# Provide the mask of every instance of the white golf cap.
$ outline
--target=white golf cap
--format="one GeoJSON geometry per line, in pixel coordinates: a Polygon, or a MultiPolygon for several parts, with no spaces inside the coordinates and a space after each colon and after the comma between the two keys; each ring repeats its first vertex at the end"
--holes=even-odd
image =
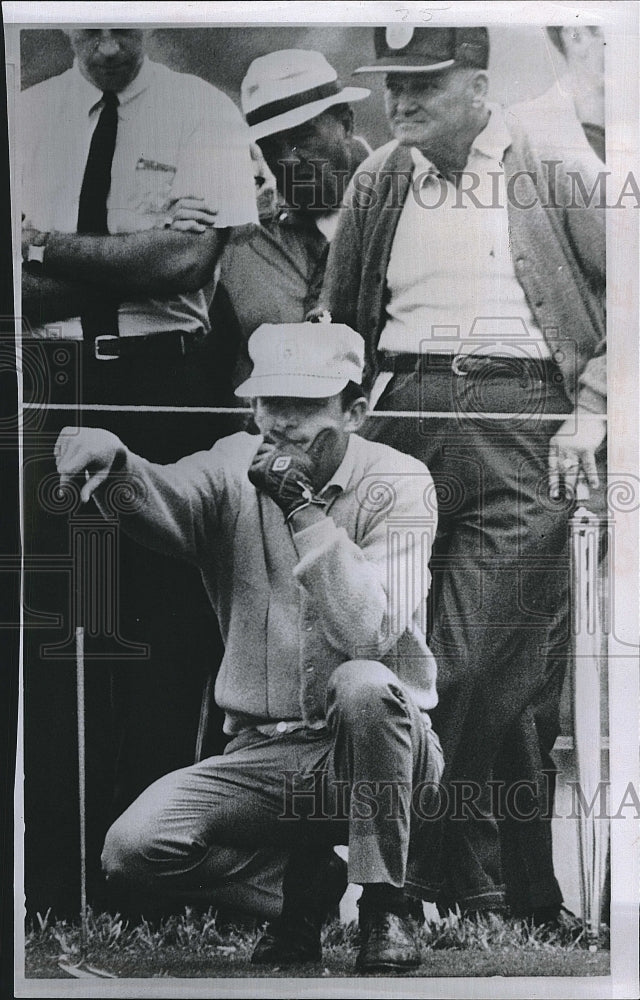
{"type": "Polygon", "coordinates": [[[310,50],[287,49],[279,50],[257,58],[251,63],[241,85],[241,104],[253,141],[286,130],[312,119],[334,105],[359,101],[370,95],[370,89],[354,87],[342,87],[335,70],[321,53],[310,50]]]}
{"type": "Polygon", "coordinates": [[[364,340],[346,324],[316,323],[264,324],[257,328],[248,342],[249,353],[254,366],[251,376],[234,391],[238,397],[278,397],[323,398],[339,394],[350,381],[361,385],[364,363],[364,340]]]}

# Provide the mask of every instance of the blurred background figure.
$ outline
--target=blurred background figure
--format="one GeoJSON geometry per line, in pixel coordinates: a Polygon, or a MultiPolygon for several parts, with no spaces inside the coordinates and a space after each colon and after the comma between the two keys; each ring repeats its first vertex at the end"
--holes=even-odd
{"type": "Polygon", "coordinates": [[[558,154],[560,143],[563,160],[568,161],[567,169],[576,169],[597,171],[606,158],[605,141],[604,65],[605,41],[602,29],[596,26],[548,27],[546,33],[556,50],[563,55],[559,74],[551,87],[534,99],[511,105],[508,111],[520,120],[532,142],[546,155],[558,154]]]}
{"type": "Polygon", "coordinates": [[[605,41],[602,29],[597,26],[578,26],[562,27],[554,26],[546,29],[551,40],[566,60],[566,74],[542,98],[561,107],[568,97],[573,105],[576,117],[581,124],[589,141],[600,160],[605,161],[604,134],[605,130],[604,75],[605,41]]]}

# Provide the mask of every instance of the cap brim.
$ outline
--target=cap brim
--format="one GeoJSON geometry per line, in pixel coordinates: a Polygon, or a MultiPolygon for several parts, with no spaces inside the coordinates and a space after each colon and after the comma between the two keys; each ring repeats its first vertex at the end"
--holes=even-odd
{"type": "Polygon", "coordinates": [[[332,106],[360,101],[370,96],[371,92],[368,88],[348,87],[336,94],[301,106],[254,125],[250,127],[250,137],[254,141],[279,132],[286,131],[314,118],[332,106]]]}
{"type": "Polygon", "coordinates": [[[263,397],[325,398],[337,395],[345,388],[349,381],[349,375],[339,378],[329,378],[311,375],[305,375],[285,376],[281,374],[251,377],[235,389],[235,395],[242,398],[263,397]]]}
{"type": "Polygon", "coordinates": [[[451,59],[438,63],[416,65],[415,62],[411,62],[401,59],[396,60],[398,61],[390,62],[386,60],[376,65],[360,67],[353,71],[353,75],[367,73],[391,73],[395,72],[408,73],[419,73],[423,74],[440,72],[455,65],[456,61],[451,59]]]}

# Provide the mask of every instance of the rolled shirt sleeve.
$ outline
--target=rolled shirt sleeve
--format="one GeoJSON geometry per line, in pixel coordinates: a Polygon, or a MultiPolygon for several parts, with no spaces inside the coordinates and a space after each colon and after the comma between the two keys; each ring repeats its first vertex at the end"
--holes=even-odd
{"type": "Polygon", "coordinates": [[[211,208],[217,209],[216,229],[258,223],[258,217],[250,151],[249,133],[239,111],[227,96],[208,86],[197,95],[197,119],[180,152],[171,192],[171,198],[202,197],[211,208]]]}

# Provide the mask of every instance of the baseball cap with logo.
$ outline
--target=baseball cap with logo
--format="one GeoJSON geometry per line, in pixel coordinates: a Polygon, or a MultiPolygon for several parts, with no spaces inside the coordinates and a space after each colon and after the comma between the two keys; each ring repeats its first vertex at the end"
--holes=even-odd
{"type": "Polygon", "coordinates": [[[454,66],[487,69],[489,50],[488,29],[483,27],[452,28],[432,27],[414,27],[402,23],[374,29],[375,64],[358,68],[355,73],[375,72],[430,73],[440,72],[454,66]]]}
{"type": "Polygon", "coordinates": [[[253,368],[251,376],[234,391],[238,397],[279,397],[324,398],[339,394],[349,381],[361,384],[364,362],[364,341],[352,328],[342,324],[308,323],[261,324],[250,337],[248,346],[253,368]]]}
{"type": "Polygon", "coordinates": [[[359,101],[370,95],[370,89],[354,87],[342,87],[336,71],[321,53],[309,50],[288,49],[275,51],[255,59],[250,65],[241,85],[241,104],[253,141],[286,130],[310,120],[334,105],[359,101]]]}

